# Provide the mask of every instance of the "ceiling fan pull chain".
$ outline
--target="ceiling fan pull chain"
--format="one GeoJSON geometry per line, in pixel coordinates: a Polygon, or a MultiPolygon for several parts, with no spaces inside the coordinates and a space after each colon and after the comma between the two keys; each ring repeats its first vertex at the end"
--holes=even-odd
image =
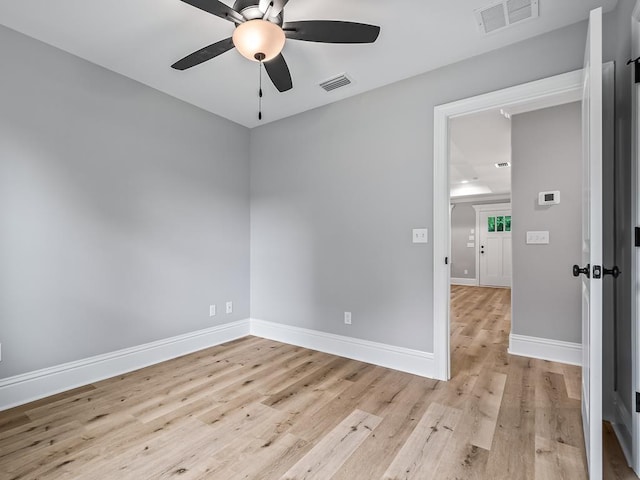
{"type": "Polygon", "coordinates": [[[261,60],[258,64],[259,66],[259,108],[258,119],[262,121],[262,99],[263,95],[262,86],[262,67],[263,65],[261,60]]]}

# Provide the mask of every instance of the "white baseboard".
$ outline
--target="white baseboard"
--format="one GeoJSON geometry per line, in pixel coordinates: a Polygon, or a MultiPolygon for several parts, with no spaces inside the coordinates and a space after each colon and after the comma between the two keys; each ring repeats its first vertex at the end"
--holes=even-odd
{"type": "Polygon", "coordinates": [[[434,355],[430,353],[374,342],[258,320],[247,319],[142,345],[18,375],[0,380],[0,411],[4,410],[68,390],[109,378],[250,335],[256,336],[316,350],[430,378],[434,377],[434,355]]]}
{"type": "Polygon", "coordinates": [[[171,359],[249,335],[251,322],[247,319],[165,339],[158,341],[39,370],[7,378],[0,380],[0,411],[78,387],[171,359]]]}
{"type": "Polygon", "coordinates": [[[251,334],[256,336],[361,361],[434,379],[434,355],[431,353],[374,342],[338,335],[265,321],[251,319],[251,334]]]}
{"type": "Polygon", "coordinates": [[[456,278],[452,277],[449,282],[453,285],[477,286],[478,284],[477,279],[475,278],[456,278]]]}
{"type": "Polygon", "coordinates": [[[578,366],[582,364],[582,348],[581,344],[535,337],[511,334],[508,353],[514,355],[530,357],[578,366]]]}
{"type": "Polygon", "coordinates": [[[617,391],[615,394],[615,421],[611,423],[628,465],[632,467],[632,434],[631,430],[632,426],[632,415],[625,406],[617,391]]]}

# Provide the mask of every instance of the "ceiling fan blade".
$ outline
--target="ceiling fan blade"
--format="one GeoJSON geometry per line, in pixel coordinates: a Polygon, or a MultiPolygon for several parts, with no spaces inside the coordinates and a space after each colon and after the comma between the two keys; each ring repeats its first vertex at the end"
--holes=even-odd
{"type": "Polygon", "coordinates": [[[376,41],[380,32],[380,27],[366,24],[340,21],[334,21],[319,20],[315,21],[306,21],[288,22],[284,24],[283,29],[287,38],[312,42],[331,43],[351,44],[372,43],[376,41]]]}
{"type": "Polygon", "coordinates": [[[215,43],[201,49],[185,57],[172,65],[172,68],[179,70],[185,70],[216,57],[234,48],[234,45],[231,37],[215,43]]]}
{"type": "Polygon", "coordinates": [[[195,7],[212,14],[235,23],[243,23],[245,20],[243,16],[225,4],[217,0],[181,0],[184,2],[195,7]]]}
{"type": "Polygon", "coordinates": [[[264,67],[276,88],[281,92],[285,92],[293,88],[290,72],[286,62],[282,54],[280,54],[272,60],[264,63],[264,67]]]}

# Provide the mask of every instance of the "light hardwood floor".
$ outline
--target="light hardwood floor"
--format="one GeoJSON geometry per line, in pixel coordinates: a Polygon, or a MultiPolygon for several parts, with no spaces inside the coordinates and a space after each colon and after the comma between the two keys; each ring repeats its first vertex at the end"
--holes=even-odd
{"type": "MultiPolygon", "coordinates": [[[[580,375],[579,368],[507,355],[510,304],[509,290],[452,287],[452,381],[444,383],[259,338],[249,337],[0,413],[0,479],[222,479],[317,479],[322,480],[425,479],[586,479],[580,416],[580,375]]],[[[609,429],[605,429],[606,478],[632,478],[609,429]]]]}

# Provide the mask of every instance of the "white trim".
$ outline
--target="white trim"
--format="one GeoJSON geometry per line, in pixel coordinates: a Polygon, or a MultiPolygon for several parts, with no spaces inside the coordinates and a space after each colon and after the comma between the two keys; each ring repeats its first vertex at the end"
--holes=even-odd
{"type": "Polygon", "coordinates": [[[511,202],[511,193],[507,194],[482,194],[463,196],[455,197],[451,197],[450,202],[454,204],[461,203],[469,203],[489,201],[498,201],[511,202]]]}
{"type": "Polygon", "coordinates": [[[434,107],[434,144],[433,209],[433,305],[435,378],[448,381],[450,374],[450,356],[449,337],[450,267],[444,261],[445,257],[450,257],[450,229],[449,206],[450,202],[448,161],[449,157],[449,132],[448,123],[450,119],[458,116],[485,111],[497,108],[519,105],[527,102],[540,101],[553,97],[562,98],[582,91],[582,69],[548,78],[474,97],[434,107]]]}
{"type": "Polygon", "coordinates": [[[507,203],[484,204],[476,205],[471,205],[477,213],[481,212],[504,211],[512,211],[512,206],[510,202],[507,203]]]}
{"type": "Polygon", "coordinates": [[[242,320],[133,347],[23,374],[10,377],[0,380],[0,411],[65,391],[178,357],[249,335],[250,329],[250,320],[242,320]]]}
{"type": "Polygon", "coordinates": [[[476,278],[453,278],[452,276],[451,281],[451,285],[460,285],[473,286],[477,286],[478,282],[476,278]]]}
{"type": "Polygon", "coordinates": [[[261,320],[251,319],[251,334],[256,336],[361,361],[429,378],[433,378],[434,373],[433,354],[416,350],[405,348],[338,335],[261,320]]]}
{"type": "Polygon", "coordinates": [[[615,421],[611,423],[615,433],[628,465],[632,468],[632,432],[628,429],[632,424],[632,415],[627,409],[619,395],[619,392],[615,392],[614,404],[615,406],[615,421]]]}
{"type": "Polygon", "coordinates": [[[508,354],[534,358],[573,365],[580,366],[582,362],[582,344],[576,343],[522,335],[510,334],[508,354]]]}
{"type": "Polygon", "coordinates": [[[259,320],[246,319],[121,350],[18,375],[0,380],[0,411],[129,372],[250,335],[256,336],[320,351],[430,378],[434,376],[434,355],[431,353],[353,338],[259,320]]]}

